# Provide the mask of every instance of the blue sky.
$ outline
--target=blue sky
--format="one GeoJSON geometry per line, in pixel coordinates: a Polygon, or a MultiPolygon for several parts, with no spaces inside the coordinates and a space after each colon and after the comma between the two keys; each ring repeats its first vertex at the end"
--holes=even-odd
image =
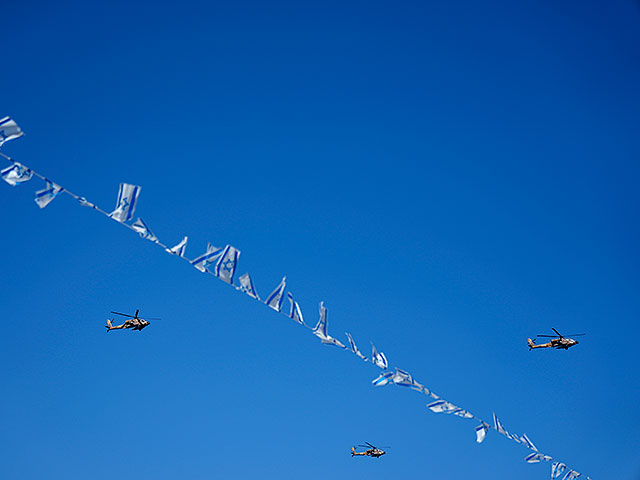
{"type": "MultiPolygon", "coordinates": [[[[329,308],[329,332],[343,341],[348,330],[367,354],[371,340],[399,367],[448,400],[489,421],[494,411],[512,433],[526,433],[540,449],[593,478],[640,479],[640,364],[634,344],[639,336],[639,203],[640,7],[637,2],[412,2],[261,3],[171,2],[50,3],[25,1],[3,5],[0,20],[4,34],[1,116],[12,115],[27,135],[4,146],[2,151],[107,210],[113,209],[119,181],[143,186],[137,211],[166,245],[189,235],[188,257],[203,252],[208,241],[241,249],[238,275],[249,270],[263,299],[285,274],[309,324],[315,323],[320,300],[329,308]],[[526,337],[552,331],[588,333],[571,351],[526,350],[526,337]]],[[[305,329],[141,239],[124,228],[63,196],[41,211],[33,202],[33,192],[43,186],[35,180],[17,187],[0,184],[2,210],[0,315],[4,326],[0,344],[4,388],[0,400],[0,476],[11,479],[72,478],[372,478],[548,478],[550,465],[526,465],[524,448],[492,432],[481,446],[475,443],[474,421],[429,413],[427,397],[395,387],[372,387],[377,369],[338,349],[323,346],[305,329]],[[163,318],[142,332],[103,332],[109,310],[135,311],[163,318]],[[366,441],[392,447],[383,459],[350,458],[349,447],[366,441]]]]}

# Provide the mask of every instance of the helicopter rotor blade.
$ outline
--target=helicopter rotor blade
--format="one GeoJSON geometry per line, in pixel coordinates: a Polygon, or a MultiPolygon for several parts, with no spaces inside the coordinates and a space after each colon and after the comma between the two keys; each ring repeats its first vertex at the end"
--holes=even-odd
{"type": "Polygon", "coordinates": [[[561,338],[563,338],[563,335],[558,332],[555,328],[552,328],[553,331],[561,338]]]}
{"type": "Polygon", "coordinates": [[[127,317],[134,318],[134,316],[128,314],[124,314],[119,312],[112,311],[109,313],[112,313],[127,317]]]}
{"type": "Polygon", "coordinates": [[[135,318],[137,319],[138,317],[139,309],[137,309],[135,315],[134,319],[135,318]]]}

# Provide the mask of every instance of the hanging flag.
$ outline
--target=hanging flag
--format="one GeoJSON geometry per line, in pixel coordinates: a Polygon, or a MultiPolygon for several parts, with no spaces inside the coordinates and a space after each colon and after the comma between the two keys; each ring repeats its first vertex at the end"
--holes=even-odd
{"type": "Polygon", "coordinates": [[[393,383],[400,386],[413,387],[415,383],[410,373],[395,367],[395,372],[392,378],[393,383]]]}
{"type": "Polygon", "coordinates": [[[188,236],[185,236],[181,242],[173,247],[165,249],[168,253],[182,257],[184,257],[184,253],[185,253],[188,240],[188,236]]]}
{"type": "Polygon", "coordinates": [[[343,344],[336,339],[328,335],[328,322],[327,318],[328,314],[326,307],[324,307],[324,303],[320,301],[319,308],[319,319],[317,324],[313,330],[313,334],[319,338],[323,344],[334,345],[342,348],[346,348],[343,344]]]}
{"type": "Polygon", "coordinates": [[[427,405],[430,410],[435,413],[451,413],[458,408],[454,405],[444,400],[438,400],[427,405]]]}
{"type": "MultiPolygon", "coordinates": [[[[157,238],[142,219],[138,218],[131,226],[133,230],[139,233],[140,237],[149,240],[153,242],[158,243],[158,239],[157,238]]],[[[80,199],[83,200],[85,199],[80,199]]]]}
{"type": "Polygon", "coordinates": [[[382,369],[386,370],[388,367],[388,363],[384,353],[380,352],[377,351],[373,343],[371,343],[372,347],[372,357],[371,361],[377,366],[382,369]]]}
{"type": "Polygon", "coordinates": [[[0,120],[0,147],[5,143],[10,140],[21,137],[23,134],[22,130],[19,127],[14,120],[7,116],[1,119],[0,120]]]}
{"type": "Polygon", "coordinates": [[[120,183],[119,188],[116,206],[115,210],[108,216],[119,222],[125,222],[131,220],[133,217],[141,187],[134,185],[124,183],[120,183]]]}
{"type": "Polygon", "coordinates": [[[551,468],[551,480],[558,479],[562,473],[566,468],[566,464],[558,462],[553,462],[551,468]]]}
{"type": "Polygon", "coordinates": [[[63,190],[60,186],[47,180],[46,182],[47,184],[46,188],[35,193],[35,201],[41,209],[46,207],[56,196],[59,192],[63,190]]]}
{"type": "Polygon", "coordinates": [[[494,425],[495,429],[500,433],[508,437],[509,439],[512,436],[508,433],[499,420],[497,416],[493,412],[494,425]]]}
{"type": "Polygon", "coordinates": [[[477,443],[481,443],[485,440],[486,434],[489,428],[490,428],[488,424],[482,422],[480,425],[475,428],[477,438],[476,439],[477,443]]]}
{"type": "Polygon", "coordinates": [[[254,285],[252,280],[250,277],[249,273],[245,273],[245,274],[239,277],[239,281],[240,285],[237,289],[257,300],[261,300],[260,299],[254,285]]]}
{"type": "Polygon", "coordinates": [[[205,253],[195,258],[191,263],[194,267],[204,273],[208,271],[208,267],[216,260],[221,256],[223,249],[218,247],[213,246],[212,244],[208,243],[207,248],[205,253]]]}
{"type": "Polygon", "coordinates": [[[573,470],[569,470],[565,475],[563,478],[563,480],[572,480],[577,478],[582,475],[578,472],[573,470]]]}
{"type": "Polygon", "coordinates": [[[301,311],[300,307],[297,301],[295,301],[291,292],[287,292],[287,297],[290,303],[291,307],[289,317],[294,320],[301,325],[305,325],[301,311]]]}
{"type": "Polygon", "coordinates": [[[365,361],[369,360],[360,352],[355,343],[355,342],[352,337],[349,333],[345,332],[345,333],[347,337],[350,348],[351,351],[357,356],[365,361]]]}
{"type": "Polygon", "coordinates": [[[552,457],[537,452],[533,452],[525,457],[524,460],[528,463],[538,463],[542,461],[551,461],[552,457]]]}
{"type": "Polygon", "coordinates": [[[521,442],[528,448],[537,452],[538,450],[536,447],[527,436],[528,435],[524,434],[520,437],[521,442]]]}
{"type": "Polygon", "coordinates": [[[451,413],[454,415],[458,416],[458,417],[471,419],[475,417],[469,412],[461,408],[455,408],[451,413]]]}
{"type": "Polygon", "coordinates": [[[269,295],[265,301],[265,304],[280,313],[284,297],[283,293],[286,287],[286,276],[282,278],[280,283],[273,292],[269,295]]]}
{"type": "Polygon", "coordinates": [[[238,259],[241,252],[231,245],[226,245],[214,269],[214,274],[219,278],[229,284],[233,284],[233,278],[236,268],[238,259]]]}
{"type": "Polygon", "coordinates": [[[394,374],[394,372],[385,372],[371,382],[375,386],[383,386],[388,384],[391,382],[391,378],[394,374]]]}
{"type": "Polygon", "coordinates": [[[0,175],[5,182],[12,186],[15,186],[19,183],[23,183],[30,180],[32,177],[32,171],[28,168],[17,162],[14,162],[14,164],[0,171],[0,175]]]}
{"type": "Polygon", "coordinates": [[[84,197],[79,197],[77,199],[82,207],[83,206],[94,208],[95,206],[94,204],[90,202],[84,197]]]}

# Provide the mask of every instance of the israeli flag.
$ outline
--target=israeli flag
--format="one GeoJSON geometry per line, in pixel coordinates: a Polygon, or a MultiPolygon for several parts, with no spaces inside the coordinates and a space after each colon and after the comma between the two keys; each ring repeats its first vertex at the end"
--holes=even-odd
{"type": "Polygon", "coordinates": [[[60,186],[47,180],[47,185],[45,189],[37,191],[35,194],[35,201],[41,209],[46,207],[56,196],[59,192],[63,190],[60,186]]]}
{"type": "Polygon", "coordinates": [[[208,243],[207,248],[205,253],[195,258],[191,263],[195,268],[204,273],[208,271],[208,267],[212,264],[222,255],[223,249],[218,247],[213,246],[212,244],[208,243]]]}
{"type": "Polygon", "coordinates": [[[469,412],[461,408],[455,408],[451,413],[459,417],[464,418],[471,419],[475,417],[469,412]]]}
{"type": "Polygon", "coordinates": [[[553,462],[551,468],[551,479],[554,480],[559,478],[562,473],[566,468],[566,464],[558,462],[553,462]]]}
{"type": "Polygon", "coordinates": [[[13,139],[21,137],[23,134],[22,130],[19,127],[9,116],[0,119],[0,147],[6,142],[13,139]]]}
{"type": "Polygon", "coordinates": [[[184,257],[184,253],[185,253],[188,240],[188,236],[185,236],[181,242],[173,247],[165,249],[168,253],[179,256],[180,257],[184,257]]]}
{"type": "Polygon", "coordinates": [[[323,302],[320,302],[319,307],[319,318],[318,322],[312,332],[315,335],[320,339],[322,344],[334,345],[342,348],[346,348],[343,344],[336,339],[328,335],[328,312],[323,302]]]}
{"type": "Polygon", "coordinates": [[[563,478],[563,480],[572,480],[577,478],[582,475],[578,472],[573,470],[569,470],[565,475],[563,478]]]}
{"type": "Polygon", "coordinates": [[[504,435],[509,438],[511,438],[511,436],[506,430],[501,423],[497,416],[493,412],[494,427],[498,432],[504,435]]]}
{"type": "Polygon", "coordinates": [[[369,360],[361,353],[357,347],[355,342],[352,337],[348,332],[344,332],[347,337],[350,349],[354,354],[365,361],[369,360]]]}
{"type": "Polygon", "coordinates": [[[524,434],[520,437],[521,443],[522,443],[530,449],[536,451],[534,452],[538,452],[538,450],[534,444],[532,442],[527,436],[528,435],[524,434]]]}
{"type": "Polygon", "coordinates": [[[239,281],[240,285],[237,289],[257,300],[261,300],[260,299],[254,285],[249,273],[245,273],[245,274],[239,277],[239,281]]]}
{"type": "Polygon", "coordinates": [[[144,221],[139,217],[131,226],[133,230],[137,232],[140,236],[140,237],[151,241],[158,244],[158,239],[153,233],[144,221]]]}
{"type": "Polygon", "coordinates": [[[119,222],[125,222],[131,220],[133,217],[141,187],[134,185],[124,183],[120,183],[119,188],[116,206],[116,209],[108,216],[119,222]]]}
{"type": "Polygon", "coordinates": [[[391,378],[394,374],[394,372],[385,372],[372,381],[373,386],[383,386],[388,384],[392,381],[391,378]]]}
{"type": "Polygon", "coordinates": [[[526,456],[524,460],[528,463],[538,463],[542,461],[549,461],[553,460],[553,458],[547,455],[538,452],[534,452],[526,456]]]}
{"type": "Polygon", "coordinates": [[[477,438],[476,439],[477,443],[482,443],[486,437],[487,432],[490,427],[486,423],[482,422],[480,425],[475,428],[477,438]]]}
{"type": "Polygon", "coordinates": [[[415,384],[410,373],[406,371],[400,369],[396,367],[395,369],[396,371],[392,377],[392,380],[394,384],[402,386],[411,387],[415,384]]]}
{"type": "Polygon", "coordinates": [[[438,400],[427,405],[430,410],[435,413],[451,413],[458,408],[454,405],[444,400],[438,400]]]}
{"type": "Polygon", "coordinates": [[[87,207],[94,208],[95,206],[94,204],[90,202],[84,197],[80,197],[76,199],[79,201],[79,202],[81,206],[85,206],[87,207]]]}
{"type": "Polygon", "coordinates": [[[14,164],[0,171],[0,175],[5,182],[12,186],[15,186],[19,183],[23,183],[30,180],[33,174],[31,170],[25,166],[15,161],[14,164]]]}
{"type": "Polygon", "coordinates": [[[238,259],[241,252],[234,247],[229,245],[226,245],[214,269],[214,274],[222,280],[230,284],[233,284],[233,278],[236,268],[238,259]]]}
{"type": "Polygon", "coordinates": [[[280,283],[273,292],[269,295],[265,301],[265,304],[280,313],[284,297],[284,291],[286,287],[286,276],[282,278],[280,283]]]}
{"type": "Polygon", "coordinates": [[[294,320],[301,325],[305,325],[301,311],[300,307],[297,301],[295,301],[291,292],[287,292],[287,297],[290,303],[291,307],[289,317],[294,320]]]}
{"type": "Polygon", "coordinates": [[[380,352],[377,351],[373,343],[371,343],[372,347],[372,358],[371,360],[373,364],[374,364],[385,371],[388,367],[388,363],[384,353],[380,352]]]}

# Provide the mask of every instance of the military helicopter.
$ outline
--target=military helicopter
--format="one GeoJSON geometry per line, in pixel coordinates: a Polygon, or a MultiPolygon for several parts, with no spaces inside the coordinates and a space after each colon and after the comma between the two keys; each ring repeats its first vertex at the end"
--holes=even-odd
{"type": "Polygon", "coordinates": [[[139,311],[137,309],[135,315],[124,314],[119,312],[111,311],[111,313],[123,316],[128,318],[123,324],[114,326],[112,323],[112,320],[108,319],[106,327],[108,331],[116,329],[131,329],[140,331],[147,326],[150,325],[150,322],[144,319],[138,317],[139,311]]]}
{"type": "Polygon", "coordinates": [[[378,458],[385,454],[386,452],[374,446],[368,442],[365,441],[366,445],[357,445],[359,446],[368,449],[363,452],[356,452],[355,449],[357,447],[352,447],[351,452],[352,456],[370,456],[376,458],[378,458]]]}
{"type": "MultiPolygon", "coordinates": [[[[578,341],[571,338],[566,338],[561,334],[554,328],[551,329],[557,334],[557,336],[547,335],[537,335],[536,338],[541,337],[552,338],[548,343],[536,345],[535,340],[527,339],[528,343],[529,349],[530,350],[538,348],[550,348],[563,349],[567,350],[571,347],[579,343],[578,341]]],[[[582,333],[580,334],[573,334],[569,336],[581,336],[586,334],[582,333]]]]}

